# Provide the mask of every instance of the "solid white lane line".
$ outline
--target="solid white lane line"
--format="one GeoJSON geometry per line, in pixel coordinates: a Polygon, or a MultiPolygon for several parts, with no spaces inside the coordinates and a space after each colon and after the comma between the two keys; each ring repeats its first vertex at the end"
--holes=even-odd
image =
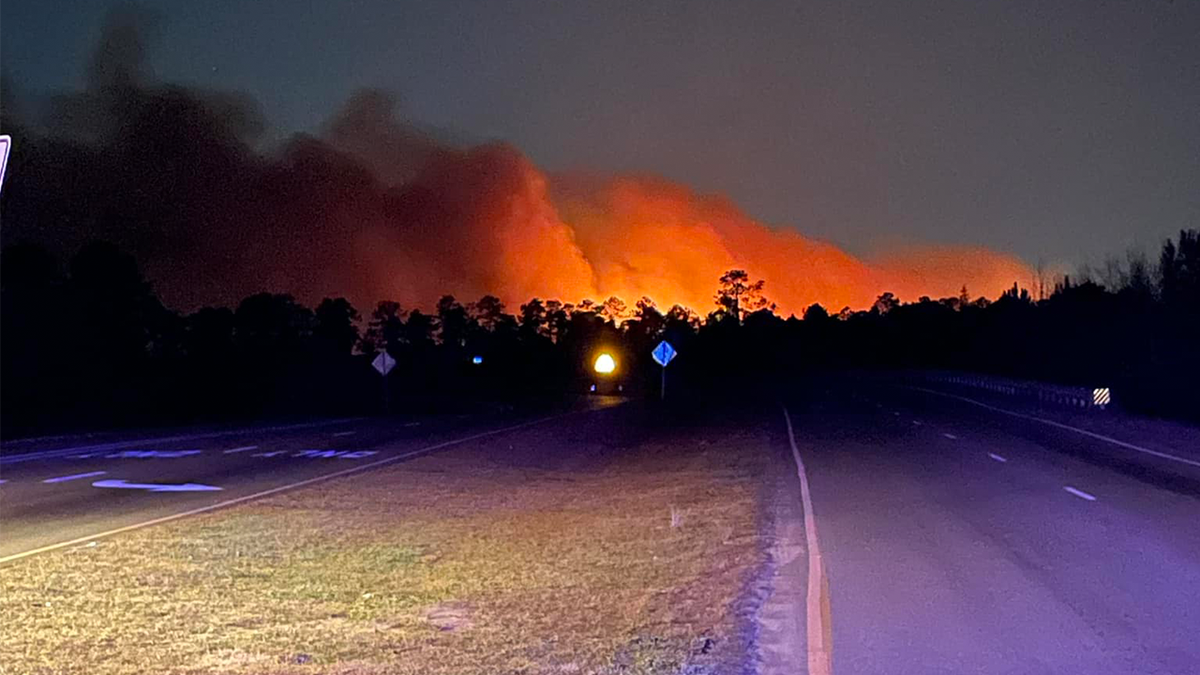
{"type": "Polygon", "coordinates": [[[989,457],[996,461],[1004,463],[1008,461],[1007,459],[997,454],[993,453],[989,453],[989,457]]]}
{"type": "Polygon", "coordinates": [[[1089,501],[1095,501],[1096,497],[1088,493],[1082,491],[1070,486],[1064,486],[1064,490],[1076,496],[1089,501]]]}
{"type": "Polygon", "coordinates": [[[808,553],[808,576],[806,603],[806,615],[808,662],[808,675],[832,675],[832,627],[825,622],[829,614],[822,609],[828,606],[828,597],[823,597],[823,592],[827,592],[827,580],[818,543],[816,522],[807,475],[795,440],[793,428],[786,406],[783,406],[789,441],[801,486],[801,496],[805,522],[805,530],[808,553]]]}
{"type": "Polygon", "coordinates": [[[46,483],[57,483],[70,481],[85,478],[103,475],[107,473],[106,471],[95,471],[86,473],[72,475],[46,479],[41,482],[46,483]]]}
{"type": "Polygon", "coordinates": [[[225,450],[223,454],[231,454],[246,451],[258,449],[259,446],[255,445],[249,445],[251,446],[246,446],[225,450]]]}
{"type": "Polygon", "coordinates": [[[240,497],[118,528],[10,555],[0,558],[0,564],[45,552],[89,542],[93,540],[191,516],[242,503],[285,491],[309,485],[331,479],[364,471],[404,459],[432,452],[444,448],[482,438],[540,424],[574,414],[569,412],[550,416],[511,426],[441,443],[400,455],[389,457],[376,461],[240,497]]]}
{"type": "Polygon", "coordinates": [[[353,431],[347,431],[334,433],[333,432],[332,436],[337,437],[348,436],[353,435],[357,432],[353,431]]]}
{"type": "Polygon", "coordinates": [[[1190,459],[1145,448],[1100,434],[1054,421],[989,405],[969,398],[921,387],[908,387],[913,389],[960,400],[988,409],[1008,415],[1039,422],[1059,428],[1068,430],[1121,447],[1166,459],[1190,465],[1200,467],[1200,461],[1190,459]]]}
{"type": "Polygon", "coordinates": [[[943,436],[948,439],[953,440],[957,440],[957,436],[954,435],[949,433],[943,433],[943,436]]]}

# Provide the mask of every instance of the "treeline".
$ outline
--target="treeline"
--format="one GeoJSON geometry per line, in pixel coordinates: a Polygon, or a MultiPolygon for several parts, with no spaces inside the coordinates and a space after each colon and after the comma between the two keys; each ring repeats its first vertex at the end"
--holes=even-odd
{"type": "Polygon", "coordinates": [[[1163,245],[1157,266],[1137,261],[1110,269],[1105,280],[1064,277],[1041,299],[1017,285],[997,299],[971,298],[965,287],[958,296],[905,303],[885,292],[869,310],[830,313],[818,304],[808,307],[802,318],[777,316],[765,284],[736,269],[715,280],[714,310],[703,317],[685,307],[660,308],[648,297],[629,305],[617,298],[571,304],[533,299],[511,312],[495,296],[464,303],[446,295],[429,314],[385,300],[363,315],[344,298],[326,299],[311,309],[287,295],[261,293],[244,299],[236,308],[206,308],[185,316],[162,306],[131,256],[104,242],[86,245],[63,267],[42,248],[17,244],[3,250],[0,407],[5,437],[61,429],[326,414],[362,414],[380,411],[383,380],[369,365],[379,350],[387,350],[399,364],[387,381],[395,410],[450,409],[483,401],[505,401],[586,391],[593,378],[590,361],[602,348],[618,356],[620,381],[628,393],[656,390],[658,371],[648,354],[659,340],[668,339],[681,353],[669,372],[678,390],[737,399],[808,372],[850,369],[932,368],[965,370],[1070,384],[1112,387],[1123,406],[1148,413],[1197,418],[1195,386],[1200,380],[1200,236],[1192,229],[1163,245]]]}

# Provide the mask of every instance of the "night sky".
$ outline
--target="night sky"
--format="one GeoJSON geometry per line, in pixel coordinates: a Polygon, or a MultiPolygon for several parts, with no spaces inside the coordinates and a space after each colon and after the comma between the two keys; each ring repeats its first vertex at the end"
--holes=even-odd
{"type": "MultiPolygon", "coordinates": [[[[1134,245],[1153,253],[1164,238],[1200,221],[1200,2],[1145,0],[1057,2],[481,2],[388,2],[320,3],[166,0],[144,4],[160,15],[149,53],[153,72],[163,80],[247,92],[259,101],[276,137],[319,127],[352,92],[367,85],[397,92],[409,117],[460,139],[510,141],[549,172],[578,169],[661,175],[701,190],[727,194],[752,216],[866,253],[902,242],[978,244],[1058,267],[1098,261],[1134,245]]],[[[99,2],[8,0],[2,13],[2,69],[25,97],[82,87],[84,68],[108,8],[99,2]]]]}

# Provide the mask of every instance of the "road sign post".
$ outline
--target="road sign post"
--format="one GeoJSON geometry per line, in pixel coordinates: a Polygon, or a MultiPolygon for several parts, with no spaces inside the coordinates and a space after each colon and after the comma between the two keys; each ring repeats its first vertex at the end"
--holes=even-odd
{"type": "Polygon", "coordinates": [[[370,364],[382,375],[384,406],[385,414],[390,413],[390,395],[387,376],[396,365],[395,359],[383,349],[370,364]]]}
{"type": "Polygon", "coordinates": [[[652,357],[661,367],[660,396],[660,400],[665,400],[666,376],[666,367],[675,357],[678,354],[671,344],[664,339],[656,346],[652,352],[652,357]]]}

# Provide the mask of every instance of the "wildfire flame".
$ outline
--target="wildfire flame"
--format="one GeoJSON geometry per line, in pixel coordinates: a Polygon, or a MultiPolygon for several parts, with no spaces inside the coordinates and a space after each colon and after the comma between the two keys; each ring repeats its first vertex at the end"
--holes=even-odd
{"type": "Polygon", "coordinates": [[[467,299],[491,292],[512,306],[536,297],[576,301],[585,298],[601,301],[615,295],[631,304],[646,295],[665,308],[677,303],[705,312],[712,308],[716,280],[726,269],[741,268],[766,281],[767,294],[785,316],[818,302],[835,312],[843,307],[866,308],[885,290],[907,299],[956,295],[965,284],[973,295],[995,296],[1015,282],[1030,279],[1030,269],[1014,257],[976,247],[912,247],[872,260],[859,259],[829,243],[811,239],[790,228],[771,228],[749,217],[723,196],[697,194],[683,186],[658,178],[614,177],[610,178],[548,177],[516,150],[503,144],[478,147],[442,161],[406,187],[407,196],[421,195],[420,207],[404,215],[418,222],[437,222],[438,226],[404,229],[385,222],[364,232],[360,250],[373,258],[378,297],[394,297],[407,304],[428,305],[441,293],[450,292],[467,299]],[[388,271],[404,270],[398,279],[388,271]]]}

